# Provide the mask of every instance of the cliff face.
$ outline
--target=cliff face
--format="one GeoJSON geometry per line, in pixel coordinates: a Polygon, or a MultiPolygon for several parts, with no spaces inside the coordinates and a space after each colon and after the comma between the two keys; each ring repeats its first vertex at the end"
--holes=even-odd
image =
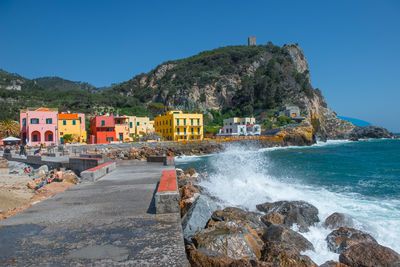
{"type": "Polygon", "coordinates": [[[332,137],[342,133],[348,133],[354,128],[353,124],[337,118],[336,113],[328,108],[322,93],[311,86],[309,67],[303,51],[297,44],[290,44],[279,47],[269,44],[265,46],[249,47],[240,46],[236,47],[226,47],[204,52],[189,58],[165,63],[157,67],[151,72],[137,76],[130,80],[117,86],[112,89],[120,94],[136,97],[145,103],[156,102],[162,103],[169,108],[180,108],[190,110],[198,110],[204,112],[224,109],[240,110],[242,115],[251,114],[257,111],[272,109],[277,109],[286,104],[299,105],[302,115],[306,117],[302,125],[312,125],[314,134],[322,138],[332,137]]]}

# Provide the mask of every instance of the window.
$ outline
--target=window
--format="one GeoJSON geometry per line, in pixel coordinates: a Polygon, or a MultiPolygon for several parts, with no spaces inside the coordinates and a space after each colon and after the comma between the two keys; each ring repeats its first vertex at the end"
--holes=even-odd
{"type": "Polygon", "coordinates": [[[106,137],[106,141],[110,142],[113,141],[113,137],[106,137]]]}
{"type": "Polygon", "coordinates": [[[170,126],[172,126],[172,120],[170,118],[170,126]]]}
{"type": "Polygon", "coordinates": [[[194,128],[191,128],[191,133],[193,136],[194,132],[194,128]]]}
{"type": "Polygon", "coordinates": [[[76,125],[76,120],[72,120],[72,125],[76,125]]]}
{"type": "Polygon", "coordinates": [[[177,126],[179,126],[179,119],[177,119],[177,126]]]}
{"type": "Polygon", "coordinates": [[[25,117],[22,121],[22,125],[25,126],[26,126],[26,121],[25,117]]]}
{"type": "Polygon", "coordinates": [[[66,120],[63,120],[63,125],[66,125],[67,124],[66,120]]]}
{"type": "Polygon", "coordinates": [[[131,122],[129,124],[131,129],[133,127],[133,123],[131,122]]]}
{"type": "Polygon", "coordinates": [[[186,125],[186,119],[184,119],[184,125],[186,125]]]}
{"type": "Polygon", "coordinates": [[[184,133],[186,136],[186,128],[184,128],[184,133]]]}
{"type": "Polygon", "coordinates": [[[180,132],[180,129],[178,127],[177,129],[177,133],[179,136],[180,132]]]}
{"type": "Polygon", "coordinates": [[[103,119],[101,122],[101,126],[105,126],[105,121],[103,119]]]}
{"type": "Polygon", "coordinates": [[[53,141],[53,134],[48,134],[48,140],[46,141],[53,141]]]}
{"type": "Polygon", "coordinates": [[[200,128],[197,128],[198,132],[199,135],[200,133],[200,128]]]}
{"type": "Polygon", "coordinates": [[[32,136],[33,142],[37,142],[38,140],[38,136],[39,135],[35,134],[32,136]]]}
{"type": "Polygon", "coordinates": [[[61,137],[63,134],[63,132],[60,132],[61,137]]]}
{"type": "Polygon", "coordinates": [[[197,119],[197,125],[200,125],[200,119],[197,119]]]}
{"type": "Polygon", "coordinates": [[[33,118],[29,121],[31,121],[31,124],[39,124],[39,119],[37,118],[33,118]]]}
{"type": "Polygon", "coordinates": [[[140,124],[140,122],[137,122],[137,126],[141,125],[140,124]]]}
{"type": "Polygon", "coordinates": [[[46,118],[46,124],[52,124],[52,118],[46,118]]]}

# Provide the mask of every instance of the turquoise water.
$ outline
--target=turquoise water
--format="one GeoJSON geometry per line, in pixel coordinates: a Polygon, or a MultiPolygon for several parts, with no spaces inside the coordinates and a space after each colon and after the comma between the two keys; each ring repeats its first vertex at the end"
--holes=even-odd
{"type": "MultiPolygon", "coordinates": [[[[255,211],[255,205],[266,201],[289,200],[305,200],[316,206],[319,210],[319,216],[321,221],[334,212],[341,212],[348,213],[356,219],[358,228],[369,232],[382,244],[400,252],[400,178],[400,140],[370,140],[357,142],[337,141],[330,141],[309,147],[298,147],[263,149],[233,146],[228,148],[226,152],[202,157],[184,157],[177,160],[177,167],[185,169],[191,167],[201,172],[208,172],[208,178],[200,182],[210,194],[219,198],[222,206],[236,206],[255,211]]],[[[330,259],[338,260],[338,254],[327,251],[325,237],[330,231],[318,225],[303,235],[314,244],[316,251],[305,253],[319,264],[330,259]]]]}

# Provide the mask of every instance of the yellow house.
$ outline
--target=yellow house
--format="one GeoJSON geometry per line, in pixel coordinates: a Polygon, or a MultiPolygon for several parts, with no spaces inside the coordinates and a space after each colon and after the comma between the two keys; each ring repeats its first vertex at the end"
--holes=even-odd
{"type": "Polygon", "coordinates": [[[71,135],[72,137],[72,142],[86,143],[87,135],[85,128],[85,115],[81,113],[69,114],[71,113],[61,113],[59,114],[58,115],[58,128],[60,143],[65,143],[64,136],[67,135],[71,135]]]}
{"type": "Polygon", "coordinates": [[[166,140],[178,141],[183,140],[203,140],[203,114],[185,114],[181,111],[168,111],[166,115],[160,116],[154,118],[154,125],[156,132],[162,136],[166,140]]]}
{"type": "Polygon", "coordinates": [[[119,117],[114,117],[115,126],[116,140],[123,142],[127,142],[131,141],[130,137],[129,137],[128,118],[125,116],[121,116],[119,117]]]}
{"type": "Polygon", "coordinates": [[[129,130],[129,135],[131,138],[135,136],[140,137],[144,135],[144,134],[148,134],[154,132],[154,121],[152,121],[147,117],[125,116],[128,118],[129,130]]]}

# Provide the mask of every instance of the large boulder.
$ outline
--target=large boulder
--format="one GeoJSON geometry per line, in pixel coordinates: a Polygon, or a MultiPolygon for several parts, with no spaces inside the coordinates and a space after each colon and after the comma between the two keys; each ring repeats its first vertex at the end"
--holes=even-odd
{"type": "Polygon", "coordinates": [[[47,173],[49,170],[48,166],[47,165],[43,165],[39,167],[38,170],[38,171],[42,171],[41,170],[45,172],[43,173],[47,173]]]}
{"type": "Polygon", "coordinates": [[[261,217],[261,221],[266,225],[269,226],[272,224],[284,224],[284,221],[285,217],[281,214],[277,212],[273,211],[273,212],[268,213],[265,215],[261,217]]]}
{"type": "Polygon", "coordinates": [[[288,228],[281,225],[270,225],[264,232],[261,237],[263,241],[267,244],[271,242],[277,242],[286,243],[290,246],[295,248],[299,251],[314,250],[312,243],[310,242],[300,234],[288,228]]]}
{"type": "Polygon", "coordinates": [[[318,267],[348,267],[348,265],[338,262],[331,260],[329,261],[327,261],[318,267]]]}
{"type": "Polygon", "coordinates": [[[356,244],[363,242],[373,243],[377,243],[375,239],[369,234],[353,228],[343,227],[333,231],[328,235],[326,239],[328,246],[329,250],[336,253],[341,253],[350,247],[356,244]]]}
{"type": "Polygon", "coordinates": [[[183,219],[182,223],[183,233],[186,240],[190,241],[193,235],[200,230],[204,229],[210,217],[214,211],[218,209],[217,203],[205,195],[200,195],[194,202],[186,214],[182,219],[183,219]]]}
{"type": "Polygon", "coordinates": [[[319,222],[318,213],[318,209],[314,206],[304,201],[279,201],[271,203],[267,202],[256,206],[258,210],[268,213],[272,212],[276,212],[284,216],[283,225],[290,227],[294,224],[297,224],[300,232],[306,232],[309,230],[309,226],[311,226],[318,222],[319,222]]]}
{"type": "Polygon", "coordinates": [[[263,229],[264,231],[265,226],[261,219],[262,214],[255,212],[250,212],[234,207],[228,207],[221,210],[217,210],[211,215],[211,219],[208,223],[207,227],[213,226],[216,222],[217,223],[221,221],[228,222],[234,222],[238,224],[247,224],[258,233],[262,235],[263,229]]]}
{"type": "Polygon", "coordinates": [[[265,244],[262,251],[262,255],[261,260],[270,263],[274,266],[297,267],[317,267],[317,264],[312,261],[309,257],[305,255],[301,255],[297,249],[286,242],[276,242],[272,241],[274,242],[269,242],[265,244]]]}
{"type": "Polygon", "coordinates": [[[234,259],[226,256],[226,255],[210,250],[202,248],[197,249],[188,249],[187,252],[189,262],[192,267],[252,267],[272,267],[272,264],[252,259],[234,259]]]}
{"type": "Polygon", "coordinates": [[[386,267],[396,267],[400,266],[400,255],[391,249],[387,247],[382,246],[376,243],[360,243],[350,247],[340,254],[339,261],[350,266],[363,266],[386,267]]]}
{"type": "Polygon", "coordinates": [[[180,201],[181,212],[181,216],[184,216],[198,197],[200,196],[199,191],[195,186],[191,185],[183,185],[183,186],[179,188],[180,197],[181,203],[180,201]]]}
{"type": "Polygon", "coordinates": [[[340,227],[354,227],[354,222],[351,216],[343,213],[339,213],[335,212],[326,218],[323,225],[327,228],[336,229],[340,227]]]}
{"type": "Polygon", "coordinates": [[[221,221],[213,224],[212,226],[202,230],[194,235],[192,239],[193,243],[197,249],[204,248],[227,256],[234,259],[253,259],[258,260],[261,256],[261,252],[263,245],[262,241],[255,230],[251,228],[248,224],[238,224],[234,222],[227,222],[221,221]]]}

